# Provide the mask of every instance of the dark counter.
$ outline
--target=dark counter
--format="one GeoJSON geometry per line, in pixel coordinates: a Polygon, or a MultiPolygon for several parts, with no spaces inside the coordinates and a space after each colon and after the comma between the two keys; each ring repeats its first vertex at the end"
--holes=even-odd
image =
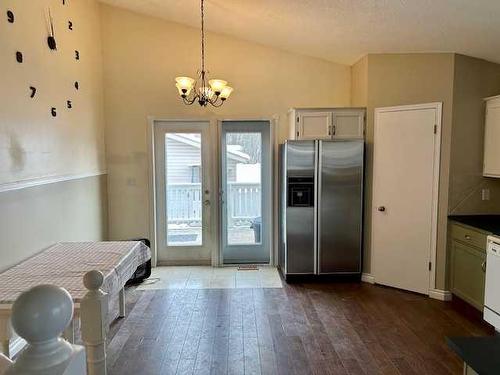
{"type": "Polygon", "coordinates": [[[455,215],[447,217],[451,220],[476,228],[495,234],[500,236],[500,215],[455,215]]]}
{"type": "Polygon", "coordinates": [[[448,346],[470,367],[480,375],[496,375],[500,374],[500,335],[487,337],[463,337],[447,338],[448,346]]]}

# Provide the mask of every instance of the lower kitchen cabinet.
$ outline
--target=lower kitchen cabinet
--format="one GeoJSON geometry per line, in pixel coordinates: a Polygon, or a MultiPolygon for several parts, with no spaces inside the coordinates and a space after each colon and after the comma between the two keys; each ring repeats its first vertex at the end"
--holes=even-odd
{"type": "Polygon", "coordinates": [[[451,292],[455,295],[469,303],[478,309],[483,310],[484,298],[486,255],[485,249],[480,248],[470,245],[464,243],[452,238],[451,243],[450,276],[451,288],[451,292]]]}

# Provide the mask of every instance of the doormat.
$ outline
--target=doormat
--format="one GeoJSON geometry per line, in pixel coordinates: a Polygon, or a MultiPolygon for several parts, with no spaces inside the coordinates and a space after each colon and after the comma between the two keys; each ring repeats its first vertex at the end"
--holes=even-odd
{"type": "Polygon", "coordinates": [[[258,270],[258,267],[255,265],[241,265],[239,266],[238,267],[238,271],[254,270],[258,270]]]}

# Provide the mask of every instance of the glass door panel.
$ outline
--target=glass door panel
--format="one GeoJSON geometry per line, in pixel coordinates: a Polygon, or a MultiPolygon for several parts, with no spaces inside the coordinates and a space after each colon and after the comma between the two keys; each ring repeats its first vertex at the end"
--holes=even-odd
{"type": "Polygon", "coordinates": [[[227,225],[227,245],[252,245],[261,243],[261,214],[262,200],[261,171],[261,160],[262,138],[261,133],[246,133],[226,132],[226,169],[227,183],[226,188],[227,198],[226,213],[228,220],[227,225]]]}
{"type": "Polygon", "coordinates": [[[166,175],[166,207],[167,217],[166,224],[167,228],[166,235],[167,246],[201,246],[203,242],[202,223],[202,199],[201,172],[202,168],[201,145],[201,132],[196,133],[165,133],[166,175]]]}

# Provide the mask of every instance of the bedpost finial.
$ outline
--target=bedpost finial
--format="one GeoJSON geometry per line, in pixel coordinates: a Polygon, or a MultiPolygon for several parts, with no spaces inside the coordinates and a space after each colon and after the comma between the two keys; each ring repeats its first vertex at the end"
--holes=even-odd
{"type": "Polygon", "coordinates": [[[23,338],[29,343],[36,343],[58,338],[62,333],[71,321],[73,316],[73,302],[71,296],[65,289],[51,285],[38,285],[23,293],[17,298],[12,307],[12,325],[17,334],[23,338]]]}
{"type": "Polygon", "coordinates": [[[103,284],[104,280],[104,276],[102,272],[97,270],[93,270],[88,272],[84,275],[83,281],[84,285],[88,290],[92,290],[94,291],[99,290],[99,289],[103,284]]]}

